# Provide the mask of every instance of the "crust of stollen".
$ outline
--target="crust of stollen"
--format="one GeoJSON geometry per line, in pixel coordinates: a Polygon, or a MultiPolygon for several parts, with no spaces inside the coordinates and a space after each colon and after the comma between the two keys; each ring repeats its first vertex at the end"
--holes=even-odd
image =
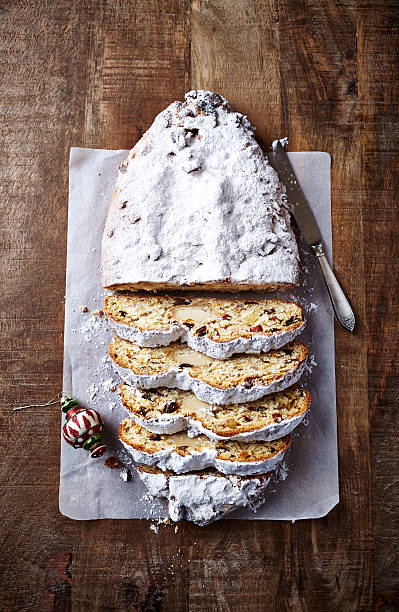
{"type": "Polygon", "coordinates": [[[182,283],[178,284],[168,283],[153,283],[142,281],[143,282],[104,285],[104,289],[111,291],[125,292],[129,291],[133,293],[144,291],[156,293],[160,291],[183,290],[213,291],[216,292],[241,292],[254,291],[259,293],[264,292],[285,291],[296,286],[298,283],[269,283],[265,284],[235,283],[224,281],[209,283],[182,283]]]}

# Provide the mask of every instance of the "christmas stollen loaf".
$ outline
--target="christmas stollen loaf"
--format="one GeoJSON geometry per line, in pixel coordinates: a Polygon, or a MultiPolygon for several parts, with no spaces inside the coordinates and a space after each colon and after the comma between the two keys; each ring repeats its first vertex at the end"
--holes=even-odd
{"type": "Polygon", "coordinates": [[[202,433],[212,440],[269,441],[285,436],[301,423],[306,414],[310,404],[310,394],[301,388],[290,388],[283,391],[271,394],[255,402],[225,406],[210,405],[200,400],[190,391],[162,388],[148,390],[138,389],[124,383],[119,388],[119,394],[123,405],[129,416],[139,425],[156,434],[174,433],[186,430],[191,438],[202,433]]]}
{"type": "Polygon", "coordinates": [[[214,359],[196,352],[177,343],[162,348],[144,348],[115,336],[109,347],[111,363],[118,374],[128,383],[134,386],[148,389],[160,387],[178,388],[184,390],[191,390],[200,399],[211,404],[230,404],[254,401],[270,393],[284,389],[298,381],[303,371],[308,350],[304,344],[296,340],[279,349],[269,351],[260,355],[241,355],[232,357],[225,361],[214,359]]]}
{"type": "Polygon", "coordinates": [[[126,162],[121,164],[115,189],[110,204],[102,241],[102,284],[107,289],[129,291],[191,288],[228,291],[285,289],[298,283],[298,246],[290,225],[290,212],[284,187],[253,135],[254,129],[245,116],[234,111],[224,97],[208,91],[198,90],[187,92],[184,102],[175,102],[157,116],[153,124],[128,155],[126,162]]]}
{"type": "Polygon", "coordinates": [[[132,456],[135,462],[160,468],[162,470],[170,470],[176,473],[181,473],[200,470],[205,468],[212,467],[224,474],[238,474],[243,475],[263,473],[272,470],[282,461],[284,454],[291,442],[291,435],[268,442],[252,442],[230,441],[216,442],[202,435],[192,438],[185,433],[165,434],[155,434],[140,426],[131,419],[127,418],[121,424],[118,431],[119,439],[132,456]]]}
{"type": "Polygon", "coordinates": [[[272,476],[273,472],[250,476],[226,475],[214,470],[206,470],[198,472],[178,475],[171,472],[163,472],[157,468],[141,465],[135,468],[140,479],[146,486],[152,497],[164,499],[167,504],[168,512],[171,519],[176,522],[185,519],[191,521],[200,526],[206,525],[225,516],[237,508],[250,507],[254,512],[264,502],[266,491],[272,476]]]}
{"type": "Polygon", "coordinates": [[[187,344],[193,349],[217,359],[225,359],[236,353],[258,353],[281,347],[291,341],[303,330],[305,325],[302,308],[299,304],[282,300],[224,299],[206,297],[194,298],[163,296],[140,296],[119,294],[106,296],[103,311],[107,316],[111,330],[115,335],[144,347],[164,346],[178,340],[187,344]]]}

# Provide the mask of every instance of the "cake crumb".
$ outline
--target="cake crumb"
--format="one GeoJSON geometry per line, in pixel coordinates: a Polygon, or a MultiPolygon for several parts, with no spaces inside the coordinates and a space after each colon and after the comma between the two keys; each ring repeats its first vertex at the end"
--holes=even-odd
{"type": "Polygon", "coordinates": [[[103,389],[103,391],[112,391],[113,388],[115,391],[115,382],[113,378],[109,378],[104,381],[101,382],[101,385],[103,389]]]}
{"type": "Polygon", "coordinates": [[[96,309],[91,312],[91,315],[96,316],[102,317],[104,314],[103,310],[101,309],[96,309]]]}
{"type": "Polygon", "coordinates": [[[90,400],[92,400],[96,397],[98,390],[98,389],[93,382],[90,386],[90,390],[91,392],[90,396],[90,400]]]}
{"type": "Polygon", "coordinates": [[[115,457],[114,456],[110,456],[104,461],[104,465],[109,468],[112,469],[121,468],[122,466],[121,462],[115,457]]]}
{"type": "Polygon", "coordinates": [[[88,307],[85,305],[81,305],[79,308],[79,310],[83,313],[87,313],[88,311],[88,307]]]}
{"type": "Polygon", "coordinates": [[[120,473],[120,478],[125,482],[127,482],[129,479],[129,470],[128,472],[127,468],[123,468],[120,473]]]}
{"type": "Polygon", "coordinates": [[[158,534],[159,532],[159,527],[157,525],[153,524],[150,525],[150,530],[154,531],[155,534],[158,534]]]}

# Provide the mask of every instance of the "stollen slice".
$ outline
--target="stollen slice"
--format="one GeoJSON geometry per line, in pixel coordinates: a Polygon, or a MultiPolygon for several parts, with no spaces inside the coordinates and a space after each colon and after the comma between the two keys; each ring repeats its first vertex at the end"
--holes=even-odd
{"type": "Polygon", "coordinates": [[[154,348],[144,348],[118,337],[114,337],[108,349],[113,367],[127,383],[137,387],[150,389],[160,387],[177,388],[191,391],[200,399],[211,404],[230,404],[254,401],[270,393],[284,389],[298,381],[303,371],[308,350],[304,344],[296,340],[279,349],[275,349],[257,356],[245,355],[234,356],[224,361],[208,357],[178,343],[174,343],[166,347],[154,348]]]}
{"type": "Polygon", "coordinates": [[[176,473],[183,473],[212,467],[225,474],[238,474],[243,475],[263,473],[272,470],[282,461],[284,454],[291,442],[291,435],[269,442],[246,442],[230,441],[216,442],[202,435],[192,438],[185,433],[165,434],[155,434],[140,426],[131,419],[127,418],[120,425],[118,434],[122,443],[137,463],[158,467],[162,470],[170,470],[176,473]]]}
{"type": "Polygon", "coordinates": [[[146,486],[151,496],[165,500],[171,520],[177,522],[183,519],[191,521],[200,526],[204,526],[222,518],[234,510],[247,507],[255,511],[264,503],[266,490],[274,473],[268,472],[262,474],[249,476],[226,475],[214,470],[207,470],[178,475],[169,471],[163,472],[157,468],[143,465],[139,465],[136,469],[140,479],[146,486]]]}
{"type": "Polygon", "coordinates": [[[179,340],[195,350],[218,359],[225,359],[236,353],[259,353],[283,346],[294,339],[304,328],[305,324],[301,307],[298,303],[279,300],[250,300],[207,298],[193,298],[149,295],[141,296],[119,294],[106,296],[103,311],[107,316],[111,329],[115,335],[144,347],[164,346],[179,340]]]}
{"type": "Polygon", "coordinates": [[[162,388],[148,390],[138,389],[124,383],[119,388],[119,395],[123,405],[128,414],[135,422],[153,433],[162,434],[170,434],[187,430],[190,437],[202,434],[213,440],[268,441],[285,436],[298,426],[305,416],[310,404],[310,395],[306,390],[294,387],[267,396],[254,402],[222,406],[208,404],[199,399],[190,391],[162,388]]]}

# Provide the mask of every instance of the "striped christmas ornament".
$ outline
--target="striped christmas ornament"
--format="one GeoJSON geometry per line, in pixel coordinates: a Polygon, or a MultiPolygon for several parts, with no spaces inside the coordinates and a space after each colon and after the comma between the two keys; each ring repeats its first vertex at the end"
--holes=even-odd
{"type": "Polygon", "coordinates": [[[92,459],[102,456],[106,449],[103,443],[103,435],[104,423],[101,416],[97,411],[90,409],[86,409],[78,405],[78,402],[68,396],[64,396],[61,402],[62,410],[66,415],[66,421],[63,427],[63,437],[66,442],[75,448],[81,448],[90,451],[92,459]]]}

